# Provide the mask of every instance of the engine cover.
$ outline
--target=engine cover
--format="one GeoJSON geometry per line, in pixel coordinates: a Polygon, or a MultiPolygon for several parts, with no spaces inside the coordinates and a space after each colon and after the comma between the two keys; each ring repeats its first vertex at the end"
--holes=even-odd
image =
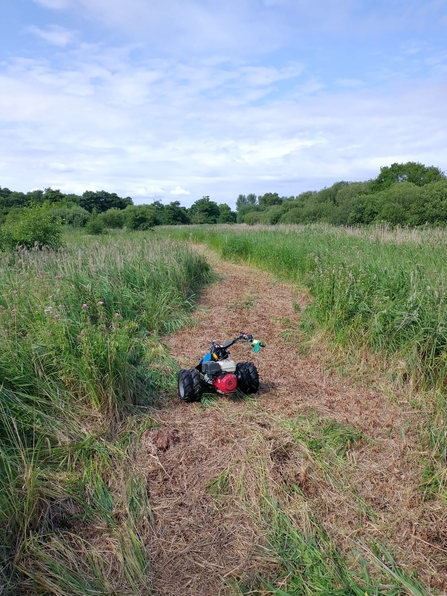
{"type": "Polygon", "coordinates": [[[214,380],[213,384],[216,388],[218,392],[223,393],[229,393],[235,391],[237,388],[237,377],[233,374],[229,373],[218,377],[214,380]]]}

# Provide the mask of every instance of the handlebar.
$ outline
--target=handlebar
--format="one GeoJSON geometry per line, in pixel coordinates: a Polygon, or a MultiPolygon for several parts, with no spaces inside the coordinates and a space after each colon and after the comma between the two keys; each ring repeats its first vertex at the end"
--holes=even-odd
{"type": "Polygon", "coordinates": [[[265,347],[266,344],[260,340],[254,339],[252,334],[249,334],[243,331],[241,331],[240,335],[237,337],[222,344],[218,344],[215,340],[212,340],[211,347],[211,352],[215,349],[223,349],[225,350],[233,345],[239,341],[245,341],[250,342],[254,352],[259,352],[261,347],[265,347]]]}

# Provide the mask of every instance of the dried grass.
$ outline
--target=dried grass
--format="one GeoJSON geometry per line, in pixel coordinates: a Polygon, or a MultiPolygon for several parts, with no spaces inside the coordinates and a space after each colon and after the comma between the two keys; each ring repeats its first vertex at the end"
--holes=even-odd
{"type": "Polygon", "coordinates": [[[244,329],[268,343],[262,354],[248,356],[246,345],[236,344],[231,351],[235,361],[253,359],[260,373],[261,389],[255,399],[238,401],[222,396],[211,407],[181,403],[174,395],[153,415],[161,430],[148,430],[142,438],[143,458],[154,519],[149,542],[156,594],[214,596],[234,593],[235,579],[250,585],[259,574],[268,577],[279,564],[267,541],[268,521],[263,508],[263,496],[272,494],[300,528],[306,526],[307,513],[310,509],[349,559],[353,546],[379,541],[396,554],[400,567],[409,573],[415,571],[428,587],[440,593],[447,589],[447,511],[439,501],[422,502],[419,489],[421,474],[419,437],[424,418],[408,404],[409,396],[401,393],[398,400],[390,398],[387,392],[375,390],[349,377],[340,377],[336,370],[327,370],[328,352],[322,343],[301,356],[295,338],[287,335],[297,325],[300,309],[309,302],[308,296],[298,294],[292,286],[275,281],[270,275],[241,265],[218,262],[209,257],[221,278],[204,293],[194,326],[182,330],[167,338],[173,356],[182,368],[193,367],[213,339],[225,341],[244,329]],[[284,422],[310,416],[331,419],[360,431],[367,438],[350,447],[344,457],[327,466],[286,428],[284,422]]]}

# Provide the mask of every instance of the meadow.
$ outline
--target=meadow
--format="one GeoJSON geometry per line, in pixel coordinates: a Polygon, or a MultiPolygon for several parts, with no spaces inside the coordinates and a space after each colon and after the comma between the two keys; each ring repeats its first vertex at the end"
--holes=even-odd
{"type": "MultiPolygon", "coordinates": [[[[163,339],[187,324],[201,289],[215,278],[205,259],[187,244],[191,241],[216,249],[222,258],[264,269],[310,292],[309,306],[299,313],[299,328],[291,324],[286,340],[297,352],[323,333],[325,341],[353,362],[371,352],[378,379],[385,377],[396,391],[405,386],[428,422],[421,440],[426,460],[421,485],[424,498],[437,498],[447,503],[445,388],[447,373],[447,233],[437,230],[344,229],[314,225],[263,227],[227,226],[177,226],[144,233],[114,232],[100,238],[78,233],[66,234],[63,250],[22,251],[0,254],[0,548],[2,593],[46,595],[150,594],[151,574],[147,543],[153,518],[144,475],[137,465],[142,434],[155,426],[150,409],[162,394],[174,397],[176,365],[163,339]]],[[[239,584],[234,593],[284,594],[426,594],[419,584],[402,573],[389,553],[378,546],[373,553],[387,578],[386,583],[373,580],[366,571],[354,574],[311,511],[307,513],[307,533],[298,532],[293,513],[281,508],[270,494],[261,495],[263,523],[271,529],[268,538],[283,571],[274,586],[272,578],[263,579],[257,593],[239,584]]],[[[330,426],[298,418],[283,429],[297,445],[307,441],[315,463],[329,475],[334,452],[339,465],[345,455],[344,446],[363,439],[345,428],[330,426]]],[[[225,494],[232,476],[218,477],[217,492],[225,494]]]]}

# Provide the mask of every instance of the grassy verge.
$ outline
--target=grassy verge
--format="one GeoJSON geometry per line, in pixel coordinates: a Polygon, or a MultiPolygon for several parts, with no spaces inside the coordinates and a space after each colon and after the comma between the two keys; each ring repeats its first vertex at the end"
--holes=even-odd
{"type": "Polygon", "coordinates": [[[31,251],[0,255],[0,522],[1,594],[126,594],[145,593],[151,583],[144,537],[151,516],[143,472],[135,468],[134,457],[137,440],[152,423],[144,409],[164,386],[172,382],[172,368],[159,337],[185,323],[196,293],[212,276],[203,258],[177,242],[155,239],[143,234],[90,240],[82,246],[72,238],[61,252],[31,251]]]}

